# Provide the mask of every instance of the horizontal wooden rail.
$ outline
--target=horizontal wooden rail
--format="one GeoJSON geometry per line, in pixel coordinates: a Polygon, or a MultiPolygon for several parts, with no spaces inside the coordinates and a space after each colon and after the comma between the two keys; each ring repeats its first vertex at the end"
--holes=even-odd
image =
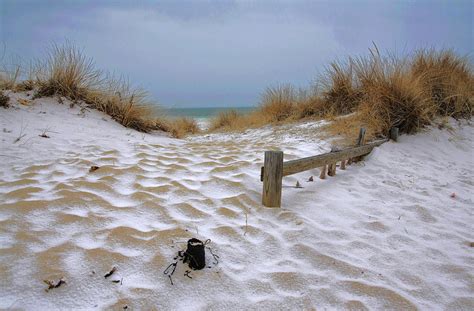
{"type": "Polygon", "coordinates": [[[311,169],[315,168],[322,167],[329,164],[341,161],[351,158],[362,156],[369,154],[374,148],[388,141],[388,139],[383,139],[362,146],[339,151],[336,151],[324,154],[288,161],[283,163],[283,176],[287,176],[311,169]]]}
{"type": "MultiPolygon", "coordinates": [[[[356,147],[314,156],[283,162],[283,151],[265,151],[264,165],[261,169],[261,175],[260,177],[263,182],[262,202],[264,206],[271,207],[281,207],[282,182],[282,178],[297,173],[316,168],[321,168],[320,179],[326,179],[326,172],[328,176],[335,176],[336,172],[336,163],[341,161],[340,169],[345,170],[347,165],[349,165],[354,161],[358,161],[364,156],[368,154],[376,147],[388,141],[389,139],[384,139],[375,141],[368,144],[364,144],[365,134],[365,129],[361,127],[356,147]]],[[[394,128],[390,130],[390,140],[398,141],[399,128],[394,128]]]]}

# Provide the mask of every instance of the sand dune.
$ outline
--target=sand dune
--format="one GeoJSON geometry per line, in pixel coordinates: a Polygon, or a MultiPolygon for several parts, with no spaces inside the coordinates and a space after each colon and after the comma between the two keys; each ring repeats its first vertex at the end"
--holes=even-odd
{"type": "MultiPolygon", "coordinates": [[[[126,305],[131,309],[244,310],[380,309],[401,310],[474,309],[474,252],[469,243],[474,242],[473,187],[473,126],[452,121],[453,131],[433,129],[415,136],[402,136],[399,143],[385,143],[362,161],[324,181],[306,182],[310,175],[319,175],[315,170],[284,178],[283,209],[265,209],[260,205],[261,186],[259,176],[264,150],[281,147],[288,159],[329,151],[331,144],[318,136],[319,123],[306,123],[298,126],[252,130],[242,134],[217,134],[198,136],[180,141],[157,135],[141,134],[124,128],[98,112],[57,104],[53,99],[32,101],[29,106],[17,105],[0,113],[0,161],[0,309],[121,309],[126,305]],[[163,271],[190,237],[213,240],[210,245],[220,257],[218,266],[191,273],[192,279],[183,276],[185,267],[178,266],[172,286],[163,271]],[[64,277],[68,284],[45,293],[43,280],[64,277]],[[102,276],[114,266],[119,268],[110,279],[124,280],[120,285],[102,276]],[[44,128],[49,128],[49,139],[38,137],[44,128]],[[22,129],[26,136],[14,144],[22,129]],[[98,170],[89,173],[91,165],[100,166],[98,170]],[[297,179],[304,188],[294,189],[297,179]]],[[[11,94],[11,98],[26,98],[26,94],[11,94]]]]}

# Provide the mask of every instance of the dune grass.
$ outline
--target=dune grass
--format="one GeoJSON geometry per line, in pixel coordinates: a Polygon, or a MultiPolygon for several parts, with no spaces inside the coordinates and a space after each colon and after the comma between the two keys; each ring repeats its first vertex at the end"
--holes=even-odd
{"type": "Polygon", "coordinates": [[[383,56],[375,46],[368,55],[331,63],[319,77],[315,84],[309,90],[297,90],[289,84],[265,89],[258,109],[250,115],[238,117],[230,113],[217,116],[212,121],[211,131],[226,130],[238,130],[243,128],[297,121],[308,118],[327,119],[334,121],[326,128],[331,133],[350,137],[357,133],[357,127],[363,126],[367,128],[368,138],[386,136],[392,126],[399,127],[401,133],[413,133],[430,124],[438,117],[470,118],[473,112],[474,98],[474,79],[472,65],[467,58],[459,56],[452,50],[444,50],[438,51],[426,49],[419,50],[410,55],[399,57],[392,55],[383,56]]]}
{"type": "Polygon", "coordinates": [[[90,107],[105,113],[124,126],[143,132],[149,132],[155,130],[163,130],[169,132],[176,137],[182,137],[190,133],[196,133],[198,129],[197,125],[190,120],[168,121],[164,122],[165,116],[160,112],[157,104],[149,101],[147,92],[139,88],[133,87],[128,81],[104,74],[101,70],[96,69],[94,61],[86,56],[80,49],[69,43],[59,45],[52,45],[45,59],[38,62],[30,67],[27,78],[20,81],[21,70],[19,65],[14,71],[4,70],[0,72],[0,89],[10,89],[14,91],[24,91],[35,90],[34,98],[62,96],[74,101],[82,101],[90,107]]]}
{"type": "Polygon", "coordinates": [[[89,106],[105,113],[124,126],[143,132],[148,132],[155,129],[155,112],[152,105],[147,100],[147,93],[141,89],[132,87],[127,81],[104,75],[102,71],[96,69],[93,60],[87,57],[78,49],[74,46],[67,43],[63,45],[53,45],[45,61],[39,62],[37,66],[35,83],[36,87],[35,97],[47,97],[58,95],[74,100],[82,100],[89,106]]]}
{"type": "Polygon", "coordinates": [[[163,118],[156,121],[156,127],[166,132],[169,132],[173,137],[178,138],[182,138],[190,134],[196,134],[200,132],[200,129],[196,121],[193,118],[183,117],[181,118],[172,119],[170,118],[163,118]]]}
{"type": "Polygon", "coordinates": [[[90,92],[101,88],[102,76],[102,72],[96,69],[92,59],[88,58],[79,50],[73,46],[67,44],[63,45],[53,45],[50,50],[45,61],[38,63],[38,68],[36,76],[36,82],[38,86],[35,97],[49,97],[55,95],[61,95],[69,98],[72,100],[82,100],[86,99],[90,92]]]}
{"type": "MultiPolygon", "coordinates": [[[[382,55],[375,45],[367,56],[353,57],[332,62],[320,74],[314,85],[307,89],[298,89],[288,84],[267,88],[262,94],[258,108],[247,115],[240,115],[235,110],[221,113],[210,120],[210,131],[238,131],[270,124],[278,124],[308,119],[328,119],[334,121],[326,128],[330,133],[349,136],[358,131],[354,127],[366,126],[368,138],[386,136],[391,127],[398,126],[401,133],[414,133],[439,117],[469,118],[473,115],[474,97],[474,80],[472,64],[466,57],[459,56],[452,50],[421,49],[405,56],[382,55]]],[[[0,90],[10,89],[16,91],[35,90],[35,97],[62,96],[74,101],[83,101],[89,106],[105,113],[124,126],[144,132],[163,130],[177,137],[198,133],[199,129],[195,121],[189,118],[169,119],[156,110],[157,105],[150,102],[144,90],[131,86],[128,81],[110,76],[95,68],[94,62],[73,45],[68,43],[61,45],[53,45],[45,59],[30,67],[26,79],[20,80],[23,74],[19,65],[9,70],[0,70],[0,90]]]]}
{"type": "Polygon", "coordinates": [[[14,88],[20,76],[21,71],[21,67],[19,66],[15,66],[14,68],[10,70],[4,67],[0,70],[0,90],[10,90],[14,88]]]}

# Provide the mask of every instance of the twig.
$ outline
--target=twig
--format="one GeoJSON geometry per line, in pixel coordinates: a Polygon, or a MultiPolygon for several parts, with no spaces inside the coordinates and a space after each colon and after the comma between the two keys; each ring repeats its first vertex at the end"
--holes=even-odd
{"type": "Polygon", "coordinates": [[[24,134],[25,129],[26,131],[27,125],[23,126],[23,120],[22,123],[19,136],[17,137],[13,143],[15,143],[19,142],[22,138],[26,136],[26,134],[24,134]]]}
{"type": "Polygon", "coordinates": [[[247,233],[248,225],[248,211],[246,211],[245,214],[245,228],[244,237],[247,233]]]}
{"type": "Polygon", "coordinates": [[[117,269],[118,268],[114,266],[109,272],[104,275],[104,278],[107,278],[111,276],[117,269]]]}
{"type": "Polygon", "coordinates": [[[44,129],[42,129],[42,134],[38,135],[41,137],[45,138],[49,138],[51,137],[46,134],[49,132],[50,132],[50,128],[49,126],[44,129]]]}

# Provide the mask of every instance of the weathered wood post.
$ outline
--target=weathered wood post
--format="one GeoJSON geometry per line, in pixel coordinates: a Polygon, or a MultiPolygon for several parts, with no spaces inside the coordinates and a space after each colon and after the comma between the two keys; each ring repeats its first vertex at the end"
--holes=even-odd
{"type": "Polygon", "coordinates": [[[323,165],[325,166],[321,167],[320,172],[320,179],[325,179],[326,177],[327,165],[323,165]]]}
{"type": "Polygon", "coordinates": [[[330,176],[335,176],[336,174],[336,162],[334,162],[328,165],[328,171],[327,175],[330,176]]]}
{"type": "Polygon", "coordinates": [[[365,137],[366,129],[364,128],[360,128],[359,134],[357,142],[357,146],[359,146],[363,145],[365,141],[365,137]]]}
{"type": "Polygon", "coordinates": [[[344,159],[342,160],[341,161],[340,168],[341,170],[345,170],[346,168],[346,160],[344,159]]]}
{"type": "Polygon", "coordinates": [[[398,140],[399,132],[399,128],[397,127],[392,127],[390,130],[390,139],[394,141],[395,142],[399,141],[398,140]]]}
{"type": "Polygon", "coordinates": [[[263,179],[263,183],[262,204],[267,207],[281,207],[282,182],[283,174],[283,151],[265,151],[264,162],[263,179]]]}
{"type": "MultiPolygon", "coordinates": [[[[366,129],[361,127],[359,133],[359,134],[356,145],[358,146],[362,146],[365,142],[365,137],[366,129]]],[[[351,162],[357,162],[361,160],[363,158],[361,156],[353,158],[351,162]]]]}

